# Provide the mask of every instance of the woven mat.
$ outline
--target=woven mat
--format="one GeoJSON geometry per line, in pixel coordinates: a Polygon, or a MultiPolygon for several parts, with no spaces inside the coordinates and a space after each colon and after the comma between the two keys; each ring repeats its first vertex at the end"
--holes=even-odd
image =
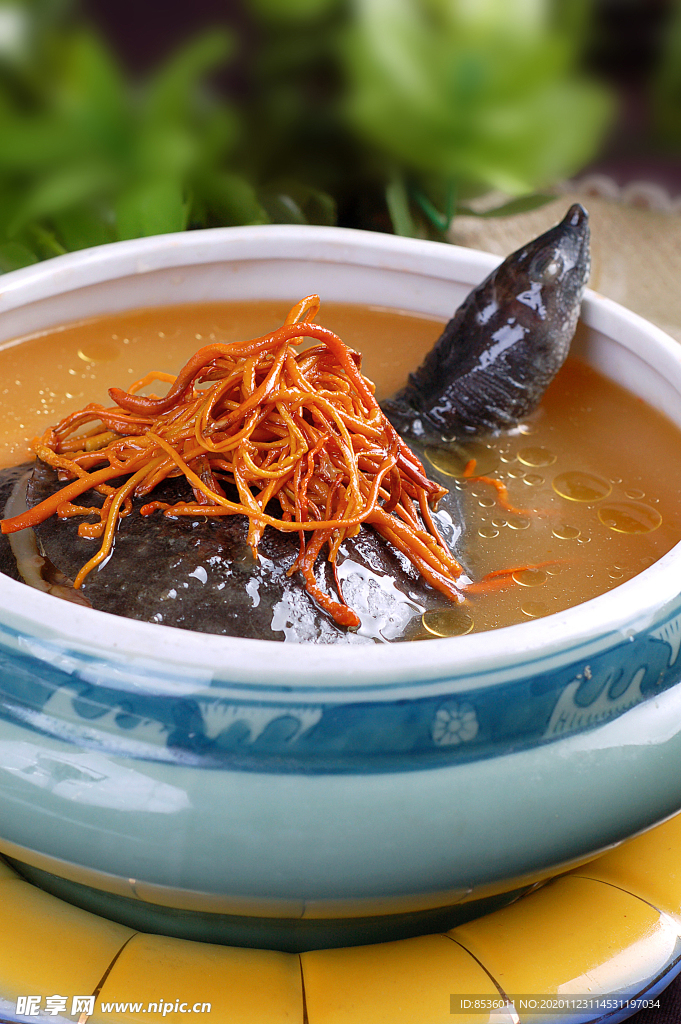
{"type": "Polygon", "coordinates": [[[561,219],[572,202],[581,201],[590,213],[592,239],[592,269],[590,287],[650,320],[681,342],[681,214],[642,209],[579,192],[569,192],[541,208],[525,214],[498,218],[456,217],[450,237],[455,243],[505,256],[561,219]]]}

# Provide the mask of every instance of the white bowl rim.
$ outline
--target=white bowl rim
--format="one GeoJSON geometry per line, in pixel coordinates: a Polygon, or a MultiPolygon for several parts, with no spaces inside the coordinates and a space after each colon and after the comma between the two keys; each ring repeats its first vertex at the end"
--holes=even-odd
{"type": "MultiPolygon", "coordinates": [[[[649,568],[611,591],[560,613],[496,630],[411,644],[343,645],[299,644],[218,636],[124,618],[58,600],[6,577],[0,578],[0,622],[27,635],[42,638],[54,646],[127,663],[154,664],[170,678],[226,679],[252,687],[270,689],[275,680],[281,691],[340,691],[371,688],[396,688],[447,679],[478,677],[482,686],[486,674],[503,669],[522,674],[522,667],[565,650],[627,640],[660,618],[665,608],[673,606],[679,596],[680,543],[649,568]]],[[[400,265],[415,272],[420,258],[441,261],[445,278],[448,264],[456,263],[457,281],[474,285],[501,261],[500,257],[447,244],[348,229],[290,225],[266,225],[213,229],[125,241],[68,254],[0,277],[0,314],[33,301],[132,274],[196,263],[224,261],[226,245],[260,248],[267,239],[273,251],[255,258],[274,258],[296,247],[296,258],[323,246],[336,247],[339,262],[348,246],[355,255],[384,253],[391,258],[390,270],[400,265]]],[[[681,366],[681,347],[663,331],[614,302],[588,289],[581,312],[584,323],[608,335],[623,328],[630,336],[617,342],[637,352],[635,339],[643,339],[667,360],[681,366]]]]}

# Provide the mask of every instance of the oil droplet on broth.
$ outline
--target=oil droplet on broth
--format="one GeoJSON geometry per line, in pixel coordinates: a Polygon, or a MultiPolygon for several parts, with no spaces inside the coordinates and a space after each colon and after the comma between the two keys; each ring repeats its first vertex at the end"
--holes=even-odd
{"type": "Polygon", "coordinates": [[[579,528],[568,525],[564,525],[556,527],[552,531],[552,535],[558,539],[565,540],[577,539],[580,535],[581,532],[579,528]]]}
{"type": "Polygon", "coordinates": [[[515,582],[524,587],[534,587],[543,585],[546,581],[548,577],[547,573],[541,569],[528,568],[515,571],[512,574],[512,578],[515,582]]]}
{"type": "Polygon", "coordinates": [[[518,461],[527,466],[534,467],[546,467],[554,464],[557,460],[557,456],[552,452],[545,448],[540,446],[523,448],[517,454],[518,461]]]}
{"type": "Polygon", "coordinates": [[[639,500],[645,497],[645,492],[639,489],[630,489],[625,491],[626,497],[633,500],[639,500]]]}
{"type": "Polygon", "coordinates": [[[543,602],[528,601],[521,606],[521,610],[523,614],[530,618],[537,618],[549,614],[549,609],[543,602]]]}
{"type": "Polygon", "coordinates": [[[531,524],[531,520],[527,517],[519,515],[509,515],[506,520],[508,527],[514,530],[519,531],[528,529],[531,524]]]}
{"type": "Polygon", "coordinates": [[[598,518],[603,525],[616,532],[627,534],[642,534],[652,532],[662,524],[662,517],[658,511],[649,506],[639,503],[613,503],[600,507],[598,511],[598,518]]]}
{"type": "Polygon", "coordinates": [[[544,477],[538,474],[530,473],[523,476],[523,481],[526,485],[531,486],[538,486],[544,483],[544,477]]]}
{"type": "Polygon", "coordinates": [[[486,539],[493,539],[499,535],[499,530],[493,526],[489,527],[483,527],[478,528],[478,534],[481,538],[486,539]]]}
{"type": "Polygon", "coordinates": [[[463,478],[467,467],[474,459],[475,465],[469,475],[474,476],[487,476],[496,469],[499,463],[499,455],[493,448],[480,442],[472,442],[464,446],[452,443],[451,447],[431,446],[426,447],[425,454],[433,466],[443,474],[456,478],[463,478]]]}
{"type": "Polygon", "coordinates": [[[437,637],[448,637],[464,635],[472,631],[474,625],[472,617],[460,607],[455,606],[451,608],[429,610],[422,615],[422,623],[429,633],[437,637]]]}
{"type": "Polygon", "coordinates": [[[105,342],[93,341],[78,349],[77,355],[83,361],[87,363],[96,363],[109,362],[115,360],[120,354],[120,350],[118,346],[114,344],[105,342]]]}
{"type": "Polygon", "coordinates": [[[591,503],[602,500],[611,493],[612,487],[608,481],[595,475],[579,471],[571,471],[557,475],[551,485],[557,494],[571,501],[591,503]]]}

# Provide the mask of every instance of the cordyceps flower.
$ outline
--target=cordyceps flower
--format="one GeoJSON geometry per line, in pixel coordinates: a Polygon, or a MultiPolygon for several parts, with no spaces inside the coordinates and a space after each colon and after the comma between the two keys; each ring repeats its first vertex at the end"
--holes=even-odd
{"type": "Polygon", "coordinates": [[[2,522],[3,534],[34,526],[55,514],[61,517],[100,515],[100,522],[80,524],[79,535],[103,538],[99,552],[80,569],[74,585],[80,587],[88,573],[111,555],[118,519],[133,512],[132,498],[146,498],[165,478],[185,476],[195,499],[170,505],[153,499],[138,509],[143,517],[160,510],[169,517],[243,515],[249,519],[248,542],[255,557],[265,527],[300,534],[300,551],[288,573],[300,571],[310,595],[341,625],[357,628],[361,620],[345,603],[337,576],[338,601],[321,589],[314,574],[315,561],[324,547],[334,571],[340,544],[368,524],[407,557],[428,583],[454,601],[463,600],[457,581],[463,572],[436,528],[430,509],[447,491],[427,478],[422,465],[389,422],[375,399],[373,385],[360,373],[360,358],[331,331],[311,322],[319,307],[319,296],[309,296],[291,310],[284,325],[273,333],[249,341],[209,345],[199,350],[176,376],[152,371],[126,392],[111,387],[112,408],[91,404],[72,414],[32,444],[38,458],[55,468],[66,483],[58,492],[25,513],[2,522]],[[78,497],[93,488],[106,496],[101,510],[73,504],[78,497]],[[171,384],[165,397],[143,396],[137,393],[154,380],[171,384]]]}

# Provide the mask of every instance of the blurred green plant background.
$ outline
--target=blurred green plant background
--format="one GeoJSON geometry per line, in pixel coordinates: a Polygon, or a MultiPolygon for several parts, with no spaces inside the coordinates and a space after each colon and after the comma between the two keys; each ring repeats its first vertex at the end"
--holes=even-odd
{"type": "MultiPolygon", "coordinates": [[[[190,39],[141,82],[125,71],[122,61],[76,3],[65,0],[0,0],[0,270],[8,271],[57,254],[120,239],[201,227],[279,222],[350,225],[444,239],[452,217],[480,194],[499,189],[510,199],[497,214],[538,204],[555,181],[577,173],[597,154],[614,116],[613,96],[582,69],[592,13],[590,0],[250,0],[244,7],[251,31],[246,45],[236,31],[218,27],[190,39]],[[240,95],[230,97],[215,85],[215,76],[243,58],[244,44],[248,50],[240,95]]],[[[656,79],[659,131],[673,139],[681,135],[681,12],[656,79]]]]}

